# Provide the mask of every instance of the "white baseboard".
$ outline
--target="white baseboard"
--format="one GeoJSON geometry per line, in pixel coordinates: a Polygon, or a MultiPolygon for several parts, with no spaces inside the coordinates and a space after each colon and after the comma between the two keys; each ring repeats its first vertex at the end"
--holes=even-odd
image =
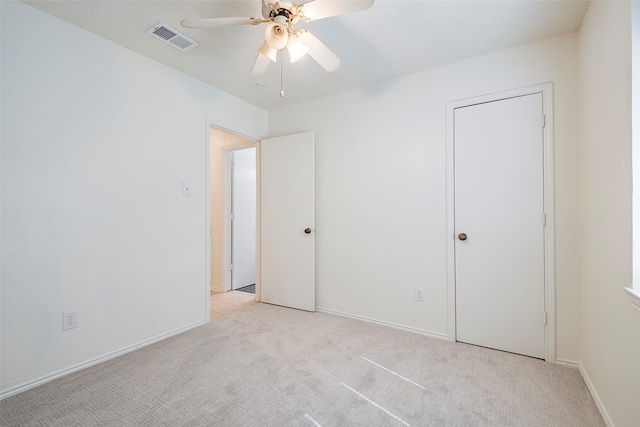
{"type": "Polygon", "coordinates": [[[589,391],[593,398],[600,413],[608,427],[615,427],[597,392],[590,379],[587,373],[579,362],[578,367],[579,371],[583,378],[586,384],[589,391]]]}
{"type": "Polygon", "coordinates": [[[370,318],[350,314],[325,308],[317,307],[316,308],[317,311],[340,316],[354,319],[377,324],[409,332],[415,333],[442,340],[448,340],[448,335],[440,333],[423,330],[393,323],[370,318]]]}
{"type": "Polygon", "coordinates": [[[567,366],[572,368],[579,369],[581,364],[577,361],[570,360],[566,359],[556,358],[555,363],[560,365],[567,366]]]}
{"type": "Polygon", "coordinates": [[[67,375],[115,358],[125,354],[150,345],[168,338],[179,334],[207,323],[206,319],[169,332],[140,342],[116,351],[73,366],[38,378],[10,389],[0,392],[0,400],[17,394],[67,375]]]}

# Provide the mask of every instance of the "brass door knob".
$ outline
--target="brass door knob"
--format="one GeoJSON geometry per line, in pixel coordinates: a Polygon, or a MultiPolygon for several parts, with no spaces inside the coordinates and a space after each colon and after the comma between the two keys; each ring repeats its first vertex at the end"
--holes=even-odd
{"type": "Polygon", "coordinates": [[[467,236],[468,237],[465,233],[460,233],[458,236],[459,240],[463,241],[467,240],[467,236]]]}
{"type": "Polygon", "coordinates": [[[310,229],[312,228],[307,228],[303,231],[307,234],[310,234],[312,230],[310,229]]]}

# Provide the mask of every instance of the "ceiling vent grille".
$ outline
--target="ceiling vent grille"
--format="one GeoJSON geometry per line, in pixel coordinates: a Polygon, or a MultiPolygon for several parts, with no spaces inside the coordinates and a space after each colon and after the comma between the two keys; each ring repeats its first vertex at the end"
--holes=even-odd
{"type": "Polygon", "coordinates": [[[199,43],[192,39],[161,22],[147,30],[147,33],[173,46],[182,51],[187,51],[197,46],[199,43]]]}

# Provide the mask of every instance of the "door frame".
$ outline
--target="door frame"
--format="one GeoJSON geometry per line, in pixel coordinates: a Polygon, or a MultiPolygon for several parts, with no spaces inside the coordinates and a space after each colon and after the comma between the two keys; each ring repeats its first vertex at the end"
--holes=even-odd
{"type": "MultiPolygon", "coordinates": [[[[260,214],[260,138],[247,135],[237,131],[226,128],[217,124],[215,120],[209,117],[205,117],[205,180],[204,184],[205,194],[205,228],[204,232],[205,238],[205,281],[204,285],[205,309],[205,319],[210,322],[211,262],[211,194],[210,181],[211,177],[210,152],[210,129],[214,128],[224,132],[236,135],[245,138],[250,142],[234,144],[230,144],[223,148],[225,149],[256,147],[256,256],[256,289],[255,300],[260,303],[260,214]]],[[[222,246],[222,252],[224,255],[225,240],[223,237],[222,246]]],[[[224,287],[224,273],[225,269],[223,269],[221,279],[224,287]]]]}
{"type": "Polygon", "coordinates": [[[545,358],[547,362],[555,363],[555,219],[554,186],[553,91],[553,84],[550,82],[541,84],[448,102],[447,107],[447,135],[446,148],[447,186],[446,191],[447,203],[446,207],[447,253],[448,318],[448,341],[456,341],[455,234],[455,214],[454,143],[454,134],[455,128],[454,117],[455,109],[490,102],[528,95],[541,93],[543,98],[543,113],[544,117],[543,140],[543,172],[544,212],[546,216],[546,225],[544,229],[544,299],[546,316],[545,335],[545,358]]]}
{"type": "Polygon", "coordinates": [[[256,148],[256,251],[256,285],[255,283],[256,300],[259,301],[258,285],[259,257],[258,257],[260,241],[260,230],[259,226],[260,222],[259,189],[260,176],[259,159],[259,143],[255,141],[251,142],[246,142],[230,144],[223,147],[223,154],[224,164],[223,168],[224,178],[224,204],[223,265],[223,278],[222,287],[225,292],[232,290],[232,274],[230,269],[224,267],[231,263],[232,259],[232,245],[233,239],[230,215],[231,213],[233,191],[232,190],[231,173],[230,162],[231,154],[236,151],[249,148],[256,148]]]}

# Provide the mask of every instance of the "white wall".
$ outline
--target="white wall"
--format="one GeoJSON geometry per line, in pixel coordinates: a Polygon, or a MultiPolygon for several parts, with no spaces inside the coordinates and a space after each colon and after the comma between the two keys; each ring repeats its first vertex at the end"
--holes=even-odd
{"type": "Polygon", "coordinates": [[[631,117],[631,23],[629,2],[592,2],[584,20],[580,35],[581,104],[580,139],[580,189],[581,235],[580,254],[581,364],[587,380],[592,386],[612,424],[619,427],[640,425],[640,313],[634,310],[627,295],[622,288],[632,284],[632,224],[631,117]]]}
{"type": "Polygon", "coordinates": [[[578,361],[578,300],[577,169],[577,34],[561,37],[490,54],[337,95],[269,112],[269,133],[273,136],[313,130],[316,136],[317,236],[317,306],[323,308],[440,334],[447,334],[446,231],[446,102],[551,81],[555,92],[556,230],[557,358],[578,361]],[[424,302],[414,302],[415,287],[424,287],[424,302]]]}
{"type": "Polygon", "coordinates": [[[2,2],[2,161],[1,391],[5,393],[43,377],[205,320],[206,316],[206,291],[205,116],[222,127],[259,138],[266,135],[267,113],[200,82],[18,2],[2,2]],[[63,310],[79,310],[79,328],[65,332],[61,330],[63,310]],[[192,184],[192,196],[183,197],[181,187],[183,180],[192,184]]]}

